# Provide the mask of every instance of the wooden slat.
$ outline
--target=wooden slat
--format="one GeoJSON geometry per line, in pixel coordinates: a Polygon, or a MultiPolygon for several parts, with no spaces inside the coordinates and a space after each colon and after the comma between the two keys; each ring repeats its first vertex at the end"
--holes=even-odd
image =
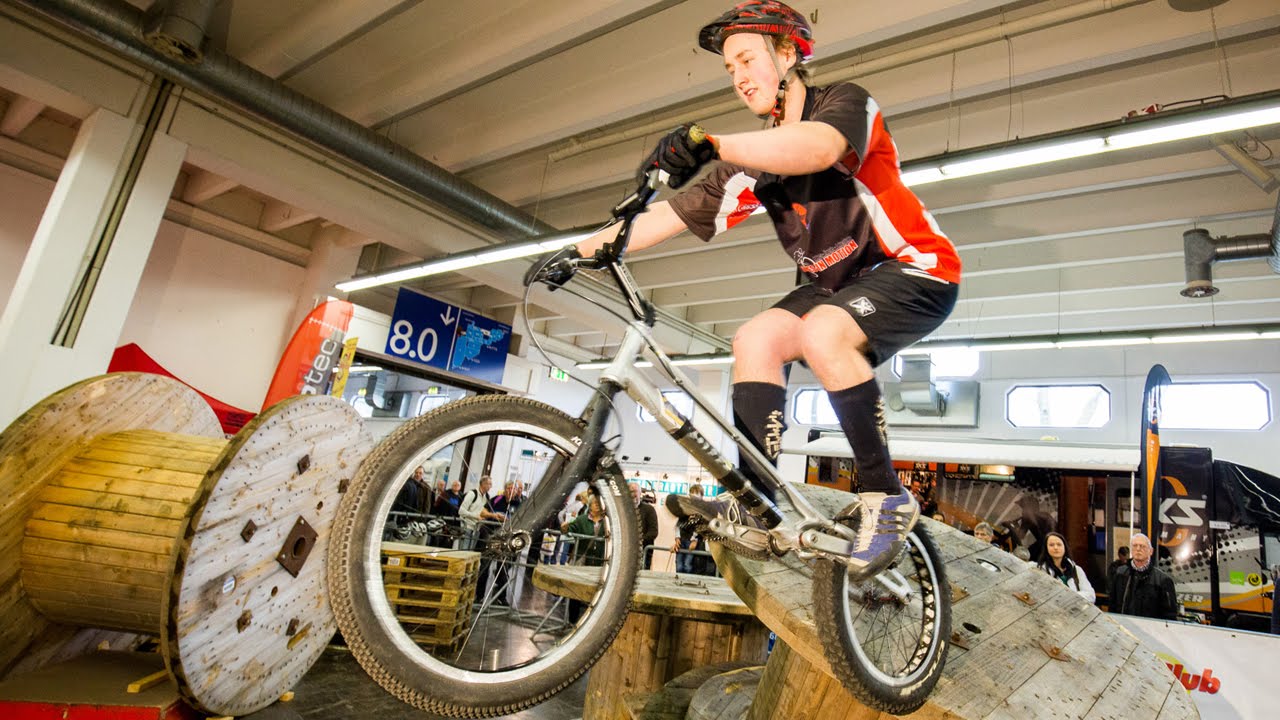
{"type": "Polygon", "coordinates": [[[72,579],[96,579],[106,582],[125,585],[135,584],[147,587],[167,587],[169,580],[169,572],[145,570],[134,567],[118,567],[99,565],[95,566],[76,563],[67,563],[63,558],[53,558],[35,555],[30,555],[22,558],[22,573],[34,572],[60,576],[72,579]]]}
{"type": "Polygon", "coordinates": [[[123,450],[95,442],[76,456],[78,461],[108,463],[117,465],[159,469],[182,473],[189,473],[202,475],[208,471],[211,463],[202,456],[194,458],[188,457],[186,453],[180,453],[180,457],[172,457],[165,454],[146,453],[147,449],[127,444],[123,450]]]}
{"type": "Polygon", "coordinates": [[[72,506],[118,512],[135,516],[152,517],[164,520],[181,518],[190,504],[181,500],[158,499],[133,495],[124,495],[106,492],[57,486],[47,486],[41,498],[45,503],[72,506]]]}
{"type": "Polygon", "coordinates": [[[203,478],[203,473],[190,473],[136,466],[129,466],[93,461],[74,459],[49,480],[49,485],[54,486],[110,492],[117,494],[160,499],[169,499],[189,504],[194,497],[194,491],[203,478]]]}
{"type": "Polygon", "coordinates": [[[169,554],[158,554],[111,548],[98,548],[81,544],[33,538],[24,543],[23,551],[25,555],[124,568],[136,568],[153,571],[163,572],[169,569],[171,561],[169,554]]]}
{"type": "Polygon", "coordinates": [[[162,536],[99,528],[81,527],[65,523],[52,522],[34,518],[27,523],[27,539],[43,539],[88,545],[101,548],[111,548],[149,553],[167,556],[172,552],[175,542],[175,536],[162,536]]]}
{"type": "MultiPolygon", "coordinates": [[[[154,535],[162,537],[176,538],[180,531],[183,522],[182,517],[166,518],[128,513],[91,507],[68,505],[45,502],[36,507],[31,516],[33,520],[41,520],[88,528],[97,528],[121,531],[143,535],[154,535]]],[[[175,510],[181,506],[174,504],[170,504],[175,510]]]]}
{"type": "Polygon", "coordinates": [[[119,575],[111,575],[101,578],[65,575],[40,568],[25,568],[22,574],[22,580],[28,591],[36,587],[54,591],[65,588],[71,588],[75,591],[100,597],[114,597],[151,603],[158,608],[168,590],[164,575],[133,573],[142,577],[133,577],[133,582],[119,582],[119,575]]]}

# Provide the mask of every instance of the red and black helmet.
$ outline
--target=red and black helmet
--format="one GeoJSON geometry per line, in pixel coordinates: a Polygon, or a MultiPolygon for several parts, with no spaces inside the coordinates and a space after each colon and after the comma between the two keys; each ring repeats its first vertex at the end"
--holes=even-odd
{"type": "Polygon", "coordinates": [[[739,33],[748,33],[789,37],[795,44],[802,63],[813,57],[813,41],[811,28],[803,14],[777,0],[750,0],[740,3],[700,30],[698,43],[702,48],[721,55],[724,42],[729,35],[739,33]]]}

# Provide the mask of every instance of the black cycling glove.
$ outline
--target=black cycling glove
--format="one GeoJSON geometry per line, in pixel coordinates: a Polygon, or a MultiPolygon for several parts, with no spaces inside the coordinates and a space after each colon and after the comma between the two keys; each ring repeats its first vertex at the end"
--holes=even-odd
{"type": "Polygon", "coordinates": [[[678,189],[694,177],[703,166],[717,158],[717,150],[701,127],[692,123],[686,123],[670,132],[662,138],[641,167],[637,175],[637,181],[641,181],[645,173],[654,168],[666,171],[669,175],[666,183],[673,189],[678,189]]]}
{"type": "Polygon", "coordinates": [[[583,259],[575,245],[570,245],[564,248],[547,253],[535,260],[526,273],[523,280],[524,286],[529,286],[535,282],[542,281],[547,283],[552,291],[561,287],[570,280],[577,270],[573,261],[583,259]]]}

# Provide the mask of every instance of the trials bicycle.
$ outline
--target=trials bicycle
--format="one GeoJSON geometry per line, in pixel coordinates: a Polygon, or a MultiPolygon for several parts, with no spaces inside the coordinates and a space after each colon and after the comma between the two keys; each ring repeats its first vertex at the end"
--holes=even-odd
{"type": "Polygon", "coordinates": [[[816,629],[837,679],[860,701],[882,711],[904,715],[922,706],[941,674],[950,638],[950,592],[943,563],[928,531],[917,525],[894,564],[870,578],[851,558],[851,536],[860,516],[857,500],[831,518],[817,511],[712,405],[658,347],[652,336],[655,314],[622,261],[635,219],[656,193],[658,174],[651,170],[633,194],[613,209],[619,230],[615,240],[589,259],[566,260],[567,266],[540,269],[539,279],[556,270],[565,280],[578,268],[604,270],[614,279],[633,316],[619,349],[578,418],[531,399],[489,395],[454,402],[403,424],[364,461],[342,501],[329,568],[331,601],[345,640],[365,670],[388,691],[414,706],[446,716],[489,717],[514,712],[547,699],[586,672],[610,644],[625,620],[641,555],[635,504],[605,434],[616,396],[623,391],[645,410],[756,519],[754,523],[720,515],[701,524],[700,532],[735,553],[763,561],[793,553],[811,569],[816,629]],[[479,544],[481,564],[474,591],[468,591],[465,575],[453,580],[423,568],[416,590],[384,583],[380,544],[392,503],[410,470],[430,459],[451,459],[453,477],[491,474],[500,484],[504,472],[536,479],[528,498],[479,544]],[[584,482],[592,489],[592,550],[573,556],[588,589],[552,587],[539,579],[537,540],[584,482]],[[640,358],[648,358],[657,372],[688,394],[709,421],[737,445],[739,454],[777,493],[771,502],[636,368],[640,358]]]}

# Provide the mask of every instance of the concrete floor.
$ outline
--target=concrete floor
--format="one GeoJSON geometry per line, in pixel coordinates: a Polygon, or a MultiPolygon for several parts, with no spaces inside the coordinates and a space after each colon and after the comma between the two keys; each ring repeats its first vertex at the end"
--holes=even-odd
{"type": "MultiPolygon", "coordinates": [[[[382,689],[366,674],[349,651],[342,647],[330,646],[294,690],[295,696],[290,703],[280,703],[245,717],[241,720],[352,720],[371,718],[379,720],[421,719],[433,716],[404,703],[382,689]]],[[[586,690],[586,674],[562,693],[540,705],[506,717],[515,720],[576,720],[581,717],[586,690]]]]}

